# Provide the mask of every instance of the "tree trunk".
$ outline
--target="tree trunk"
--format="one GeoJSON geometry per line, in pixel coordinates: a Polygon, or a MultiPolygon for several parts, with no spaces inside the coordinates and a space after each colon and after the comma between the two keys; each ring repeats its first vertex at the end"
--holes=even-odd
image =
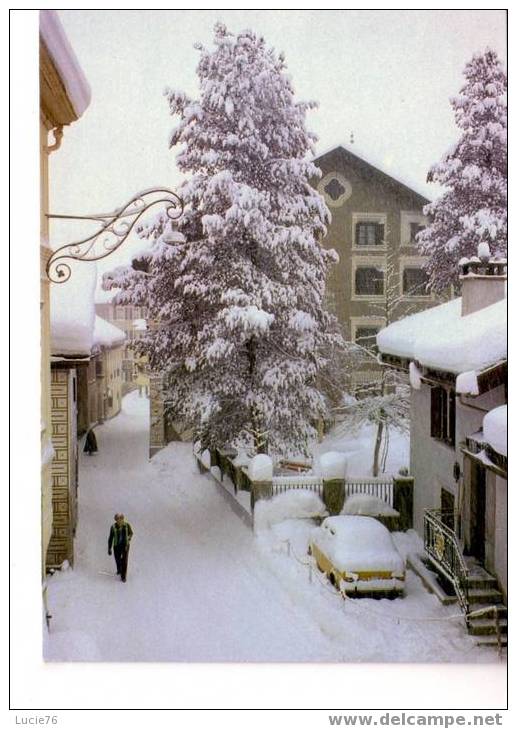
{"type": "Polygon", "coordinates": [[[379,466],[379,456],[382,439],[384,424],[382,420],[378,424],[374,452],[372,471],[372,475],[375,477],[378,476],[379,466]]]}

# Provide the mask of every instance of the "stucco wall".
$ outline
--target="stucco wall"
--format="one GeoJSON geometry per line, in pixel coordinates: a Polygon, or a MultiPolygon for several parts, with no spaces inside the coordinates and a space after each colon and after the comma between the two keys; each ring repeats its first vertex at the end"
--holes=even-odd
{"type": "Polygon", "coordinates": [[[414,496],[414,525],[419,534],[423,537],[423,514],[426,509],[440,508],[441,488],[448,489],[458,500],[458,489],[453,477],[453,466],[457,458],[456,450],[452,447],[430,437],[430,387],[423,384],[420,390],[411,390],[410,474],[415,477],[414,496]]]}
{"type": "MultiPolygon", "coordinates": [[[[353,292],[354,260],[368,257],[374,264],[385,265],[388,247],[396,252],[395,263],[398,272],[401,257],[414,257],[420,255],[415,245],[409,245],[409,229],[405,223],[408,213],[423,223],[425,219],[422,214],[423,200],[415,193],[371,172],[366,166],[346,159],[338,149],[315,161],[322,171],[322,182],[333,172],[339,173],[343,182],[351,184],[351,195],[340,204],[331,206],[327,200],[333,218],[323,243],[326,248],[334,248],[339,254],[340,262],[332,267],[326,284],[331,306],[350,337],[351,335],[351,318],[374,314],[378,316],[378,309],[372,310],[371,297],[358,300],[353,292]],[[360,214],[372,215],[379,214],[385,216],[378,222],[384,222],[387,246],[363,249],[354,248],[355,225],[360,214]]],[[[431,297],[411,297],[397,309],[397,318],[408,312],[422,309],[437,302],[431,297]]],[[[315,181],[315,186],[322,191],[322,185],[315,181]]]]}

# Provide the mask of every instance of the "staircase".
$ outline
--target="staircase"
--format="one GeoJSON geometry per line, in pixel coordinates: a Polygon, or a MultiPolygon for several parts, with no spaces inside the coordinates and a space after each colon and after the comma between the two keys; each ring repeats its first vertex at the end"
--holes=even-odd
{"type": "Polygon", "coordinates": [[[479,638],[477,643],[479,646],[494,647],[500,650],[507,647],[507,609],[503,603],[503,596],[498,587],[497,579],[490,575],[473,557],[465,557],[468,573],[468,594],[470,611],[467,620],[468,633],[479,638]]]}
{"type": "Polygon", "coordinates": [[[497,579],[486,571],[474,557],[466,556],[453,528],[449,524],[454,524],[457,516],[454,512],[439,510],[426,510],[424,514],[424,545],[427,560],[451,583],[465,616],[468,633],[478,638],[477,645],[497,648],[500,654],[507,645],[507,610],[503,603],[503,595],[499,589],[497,579]]]}

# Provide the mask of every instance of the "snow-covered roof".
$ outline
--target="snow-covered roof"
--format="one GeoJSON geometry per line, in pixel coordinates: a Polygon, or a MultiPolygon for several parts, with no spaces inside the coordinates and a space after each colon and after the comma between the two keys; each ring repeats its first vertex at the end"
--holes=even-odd
{"type": "Polygon", "coordinates": [[[377,334],[377,344],[381,352],[416,361],[425,366],[457,374],[470,371],[478,372],[492,365],[505,360],[507,356],[507,300],[505,299],[465,316],[461,316],[461,297],[451,301],[404,318],[390,325],[377,334]]]}
{"type": "Polygon", "coordinates": [[[507,457],[507,405],[503,405],[490,411],[483,419],[483,426],[484,440],[498,453],[507,457]]]}
{"type": "Polygon", "coordinates": [[[75,263],[71,262],[71,277],[65,283],[52,283],[50,289],[51,350],[52,355],[77,356],[89,356],[92,350],[95,319],[94,297],[97,275],[96,265],[92,263],[75,263]]]}
{"type": "Polygon", "coordinates": [[[80,66],[76,56],[67,38],[56,10],[41,9],[39,19],[39,33],[64,85],[77,117],[81,116],[89,105],[91,98],[91,90],[88,82],[80,66]]]}
{"type": "Polygon", "coordinates": [[[99,316],[96,314],[93,341],[94,345],[102,347],[113,347],[123,343],[126,338],[125,332],[99,316]]]}
{"type": "Polygon", "coordinates": [[[428,203],[430,192],[425,189],[424,185],[420,185],[411,180],[403,180],[401,175],[394,176],[383,163],[373,159],[369,154],[367,154],[356,148],[353,152],[342,144],[337,144],[316,155],[312,160],[315,164],[324,157],[338,150],[342,151],[345,155],[358,162],[376,171],[382,175],[388,178],[393,182],[405,188],[410,192],[423,198],[423,204],[428,203]],[[368,155],[369,160],[365,159],[368,155]]]}

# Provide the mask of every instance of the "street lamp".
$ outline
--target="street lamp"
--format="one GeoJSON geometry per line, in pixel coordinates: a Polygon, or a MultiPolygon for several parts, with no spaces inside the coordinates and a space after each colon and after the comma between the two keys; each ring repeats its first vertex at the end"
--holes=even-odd
{"type": "Polygon", "coordinates": [[[55,250],[46,265],[46,272],[49,279],[54,283],[64,283],[71,277],[71,267],[64,259],[83,261],[98,261],[108,256],[121,247],[132,231],[140,217],[154,206],[164,206],[167,217],[173,221],[180,218],[184,209],[183,200],[175,193],[166,187],[147,189],[133,196],[125,205],[111,213],[86,215],[69,215],[47,214],[49,219],[83,220],[90,220],[101,223],[101,229],[92,235],[79,241],[63,245],[55,250]]]}

